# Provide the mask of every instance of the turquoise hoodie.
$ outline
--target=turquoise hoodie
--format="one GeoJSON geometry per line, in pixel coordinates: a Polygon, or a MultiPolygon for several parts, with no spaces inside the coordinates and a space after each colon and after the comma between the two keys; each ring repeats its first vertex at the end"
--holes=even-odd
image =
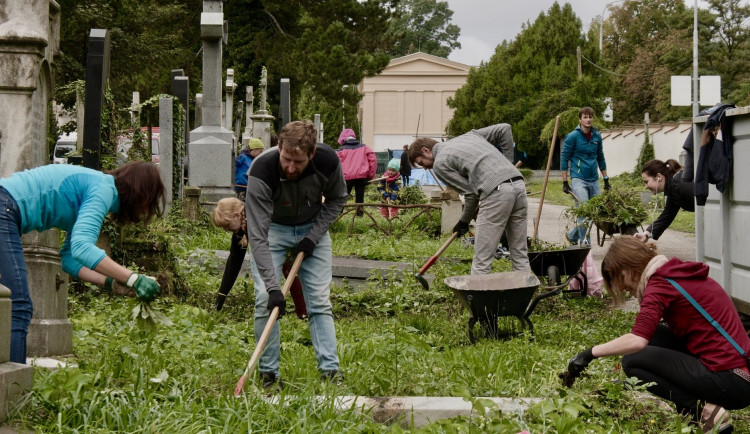
{"type": "Polygon", "coordinates": [[[73,165],[48,165],[12,174],[9,178],[0,179],[0,186],[4,187],[16,201],[21,215],[21,233],[27,233],[35,230],[40,231],[56,228],[66,231],[67,235],[60,251],[63,270],[76,277],[82,265],[93,270],[106,255],[104,251],[96,246],[102,223],[108,213],[115,213],[119,211],[120,203],[113,176],[95,170],[73,165]]]}

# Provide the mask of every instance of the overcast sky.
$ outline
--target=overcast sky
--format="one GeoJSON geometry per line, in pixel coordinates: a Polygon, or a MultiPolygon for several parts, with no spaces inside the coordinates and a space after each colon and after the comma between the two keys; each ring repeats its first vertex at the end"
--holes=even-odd
{"type": "MultiPolygon", "coordinates": [[[[505,40],[512,41],[521,30],[522,25],[528,22],[533,23],[541,12],[547,12],[555,0],[447,0],[450,8],[454,13],[452,17],[452,23],[458,25],[461,29],[461,34],[459,38],[462,48],[451,53],[448,59],[474,66],[479,65],[480,61],[488,61],[494,52],[495,47],[505,40]]],[[[602,14],[605,8],[613,0],[567,0],[571,5],[577,17],[582,21],[584,32],[587,32],[593,18],[602,14]]],[[[706,8],[705,4],[699,0],[699,8],[706,8]]],[[[694,0],[685,0],[691,8],[694,0]]],[[[560,5],[565,4],[566,0],[560,0],[560,5]]],[[[607,16],[608,11],[603,14],[607,16]]]]}

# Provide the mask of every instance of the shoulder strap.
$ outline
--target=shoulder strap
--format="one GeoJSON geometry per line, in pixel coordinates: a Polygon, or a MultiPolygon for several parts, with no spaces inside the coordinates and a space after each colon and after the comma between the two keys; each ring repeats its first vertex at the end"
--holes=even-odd
{"type": "Polygon", "coordinates": [[[665,279],[676,288],[698,311],[703,317],[707,319],[709,323],[719,331],[722,335],[743,357],[747,355],[745,352],[723,328],[723,327],[714,320],[708,312],[706,312],[694,298],[687,293],[678,283],[671,279],[667,278],[665,279]]]}

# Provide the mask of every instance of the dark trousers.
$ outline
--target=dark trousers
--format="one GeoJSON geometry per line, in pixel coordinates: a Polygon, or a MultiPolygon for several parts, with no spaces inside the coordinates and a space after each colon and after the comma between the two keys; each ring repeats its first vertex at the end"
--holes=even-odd
{"type": "Polygon", "coordinates": [[[401,175],[402,179],[402,183],[404,187],[409,185],[410,175],[411,174],[403,174],[401,175]]]}
{"type": "Polygon", "coordinates": [[[688,352],[683,341],[673,335],[667,326],[660,324],[654,336],[647,347],[639,352],[624,356],[622,360],[623,370],[628,377],[636,377],[644,383],[652,382],[656,384],[647,388],[650,392],[664,399],[675,403],[677,411],[681,414],[690,415],[699,422],[703,404],[710,402],[731,410],[744,408],[750,404],[750,383],[731,371],[712,372],[702,364],[699,359],[688,352]]]}
{"type": "MultiPolygon", "coordinates": [[[[346,185],[348,194],[350,195],[353,188],[355,191],[355,203],[363,203],[364,199],[365,189],[369,181],[365,178],[361,178],[359,179],[346,180],[346,185]]],[[[362,215],[362,210],[358,208],[356,212],[357,215],[362,215]]]]}

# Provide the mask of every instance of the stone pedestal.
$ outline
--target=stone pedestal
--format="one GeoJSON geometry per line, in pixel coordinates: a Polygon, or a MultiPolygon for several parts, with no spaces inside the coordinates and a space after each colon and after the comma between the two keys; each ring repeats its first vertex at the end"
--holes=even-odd
{"type": "Polygon", "coordinates": [[[31,390],[33,382],[33,367],[27,365],[9,362],[10,356],[11,301],[10,298],[10,290],[4,286],[0,285],[0,423],[5,419],[9,411],[13,409],[24,396],[27,392],[31,390]]]}
{"type": "Polygon", "coordinates": [[[463,205],[457,192],[447,188],[445,191],[433,191],[432,202],[439,202],[441,206],[441,233],[446,234],[451,233],[452,229],[458,221],[463,211],[463,205]]]}
{"type": "Polygon", "coordinates": [[[270,139],[273,127],[274,116],[259,112],[256,114],[251,116],[253,132],[252,136],[261,139],[267,149],[270,147],[270,139]]]}
{"type": "Polygon", "coordinates": [[[201,193],[201,189],[196,187],[188,186],[184,188],[184,211],[186,218],[193,221],[197,221],[200,216],[200,205],[199,201],[201,193]]]}
{"type": "Polygon", "coordinates": [[[72,324],[67,317],[67,305],[69,276],[61,270],[61,261],[58,251],[59,233],[56,229],[40,233],[32,232],[23,236],[24,254],[28,271],[28,279],[30,294],[34,305],[32,318],[27,337],[27,357],[42,357],[72,354],[72,324]]]}

